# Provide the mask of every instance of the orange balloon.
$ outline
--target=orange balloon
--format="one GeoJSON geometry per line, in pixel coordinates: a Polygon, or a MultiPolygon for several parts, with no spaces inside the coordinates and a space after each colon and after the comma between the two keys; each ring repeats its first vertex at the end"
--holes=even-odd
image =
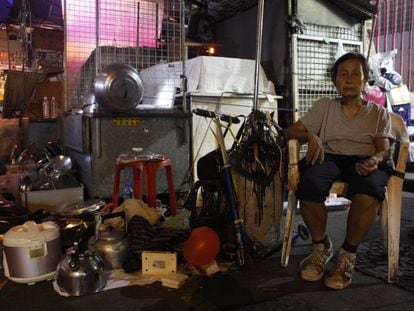
{"type": "Polygon", "coordinates": [[[194,266],[198,266],[210,263],[212,261],[213,261],[218,254],[220,249],[220,239],[218,235],[215,230],[214,230],[209,227],[205,226],[203,227],[199,227],[191,231],[189,238],[185,242],[183,246],[183,254],[186,261],[194,266]]]}

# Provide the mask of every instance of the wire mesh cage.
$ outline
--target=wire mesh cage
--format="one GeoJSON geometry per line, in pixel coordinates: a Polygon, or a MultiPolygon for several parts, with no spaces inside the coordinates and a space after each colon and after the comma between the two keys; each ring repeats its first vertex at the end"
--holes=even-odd
{"type": "MultiPolygon", "coordinates": [[[[181,60],[183,55],[182,50],[183,31],[182,20],[183,1],[179,0],[84,0],[80,1],[70,0],[63,0],[64,5],[65,37],[65,108],[82,107],[94,90],[93,85],[96,75],[108,65],[114,63],[123,63],[131,66],[139,71],[161,63],[169,63],[181,60]]],[[[161,69],[165,71],[171,70],[174,80],[160,80],[158,84],[167,83],[179,84],[181,68],[172,66],[161,69]]]]}
{"type": "Polygon", "coordinates": [[[347,28],[306,23],[306,27],[303,34],[293,36],[293,92],[295,107],[294,120],[298,120],[312,105],[314,101],[322,97],[336,97],[337,93],[336,89],[332,83],[330,77],[330,69],[333,64],[340,45],[342,45],[344,51],[349,52],[353,51],[362,52],[363,47],[362,42],[362,26],[358,24],[351,28],[347,28]]]}

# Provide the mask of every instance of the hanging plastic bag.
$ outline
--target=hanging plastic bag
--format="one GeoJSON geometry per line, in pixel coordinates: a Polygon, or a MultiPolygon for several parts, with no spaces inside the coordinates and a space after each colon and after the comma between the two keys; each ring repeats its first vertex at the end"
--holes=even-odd
{"type": "Polygon", "coordinates": [[[346,54],[346,52],[343,46],[343,44],[342,40],[338,40],[338,45],[337,50],[335,56],[335,61],[339,59],[342,55],[346,54]]]}
{"type": "Polygon", "coordinates": [[[381,77],[381,68],[385,68],[385,71],[388,72],[394,71],[394,58],[398,51],[399,50],[395,49],[390,51],[378,53],[373,55],[369,57],[368,61],[370,69],[370,76],[372,80],[375,80],[381,77]]]}
{"type": "Polygon", "coordinates": [[[375,103],[376,104],[385,107],[386,103],[386,94],[382,91],[380,87],[376,86],[366,86],[364,90],[363,97],[363,99],[369,102],[375,103]]]}

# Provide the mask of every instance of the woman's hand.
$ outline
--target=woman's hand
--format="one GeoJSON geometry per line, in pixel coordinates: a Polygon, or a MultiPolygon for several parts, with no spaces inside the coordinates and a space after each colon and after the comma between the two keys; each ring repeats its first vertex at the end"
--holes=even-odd
{"type": "Polygon", "coordinates": [[[308,132],[308,136],[307,138],[308,144],[308,148],[307,153],[305,159],[307,164],[309,165],[313,165],[318,162],[318,163],[322,163],[324,159],[324,152],[321,139],[316,135],[308,132]]]}
{"type": "Polygon", "coordinates": [[[373,156],[369,158],[362,163],[355,163],[355,168],[357,173],[362,176],[367,176],[371,174],[374,171],[378,169],[379,160],[377,157],[373,156]]]}

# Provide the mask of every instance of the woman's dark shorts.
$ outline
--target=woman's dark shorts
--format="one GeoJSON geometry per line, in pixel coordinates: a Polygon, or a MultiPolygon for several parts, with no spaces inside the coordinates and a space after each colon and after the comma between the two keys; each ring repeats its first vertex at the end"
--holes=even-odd
{"type": "Polygon", "coordinates": [[[362,176],[358,175],[355,169],[355,162],[362,162],[369,157],[362,157],[339,155],[325,154],[325,158],[322,164],[307,165],[304,158],[299,162],[300,180],[296,193],[296,197],[301,200],[315,202],[323,202],[329,194],[329,191],[334,181],[341,180],[348,183],[347,197],[351,199],[354,194],[365,194],[376,198],[381,203],[385,197],[385,187],[392,170],[387,164],[381,167],[368,176],[362,176]]]}

